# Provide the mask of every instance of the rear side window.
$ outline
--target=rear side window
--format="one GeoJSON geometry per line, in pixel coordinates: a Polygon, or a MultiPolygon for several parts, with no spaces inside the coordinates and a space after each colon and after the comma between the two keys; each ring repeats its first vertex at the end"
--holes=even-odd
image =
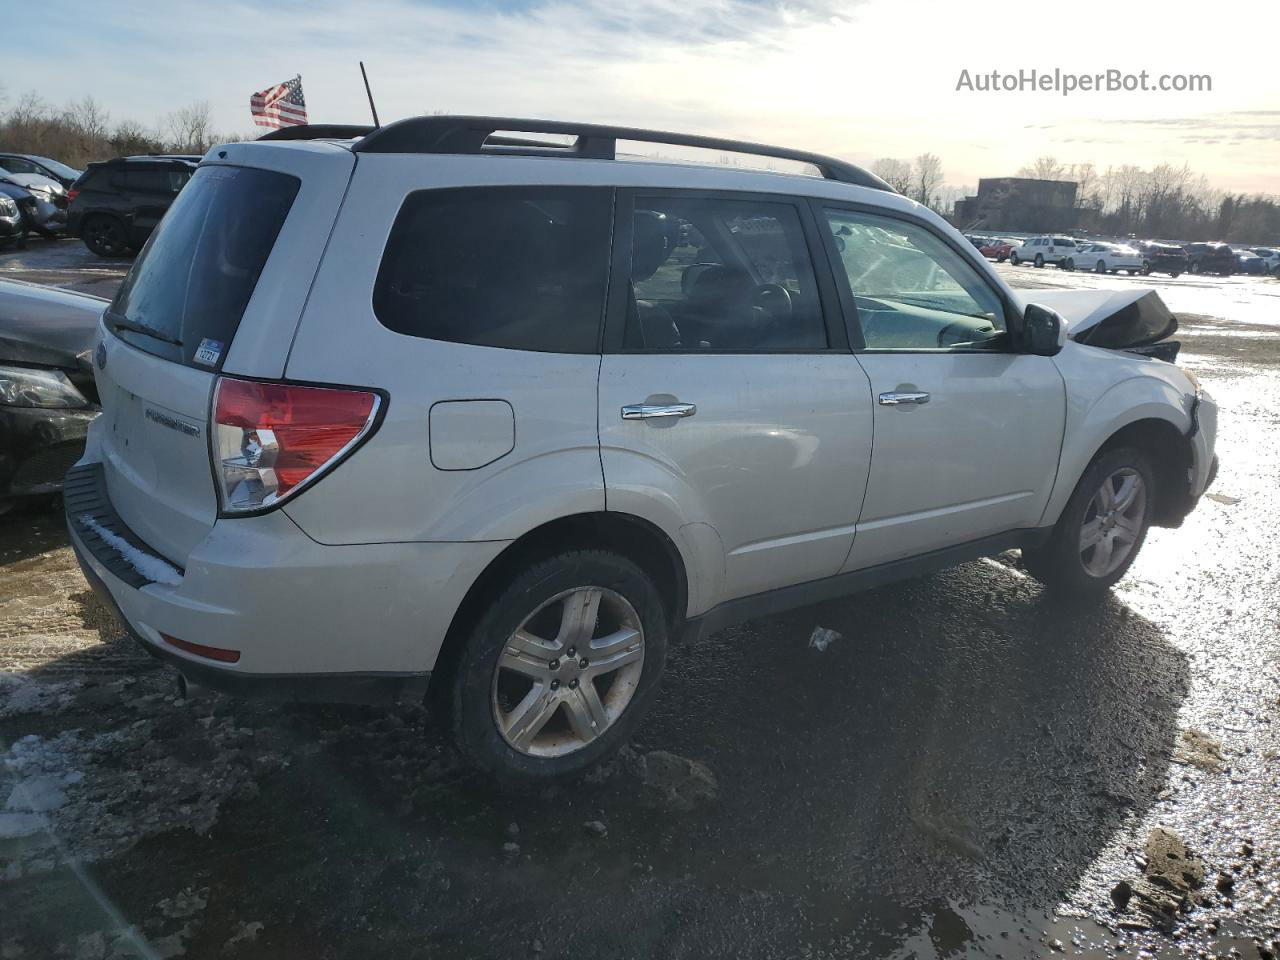
{"type": "Polygon", "coordinates": [[[412,193],[401,208],[390,234],[374,289],[373,307],[382,325],[404,335],[475,345],[544,352],[589,353],[597,352],[607,283],[613,193],[610,189],[535,186],[434,190],[412,193]]]}
{"type": "Polygon", "coordinates": [[[117,189],[130,192],[177,193],[190,177],[190,171],[179,169],[161,169],[126,170],[115,173],[112,178],[112,185],[117,189]]]}
{"type": "Polygon", "coordinates": [[[107,311],[108,320],[123,339],[144,351],[195,366],[219,368],[300,186],[296,177],[258,169],[211,165],[197,170],[149,239],[107,311]]]}

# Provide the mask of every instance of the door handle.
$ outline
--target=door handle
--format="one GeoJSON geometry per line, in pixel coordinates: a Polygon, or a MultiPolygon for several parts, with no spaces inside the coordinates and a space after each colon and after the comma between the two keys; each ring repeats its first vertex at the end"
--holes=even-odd
{"type": "Polygon", "coordinates": [[[674,417],[679,418],[693,416],[697,411],[696,405],[691,403],[673,403],[669,404],[636,404],[621,407],[621,415],[623,420],[636,420],[656,418],[674,417]]]}
{"type": "Polygon", "coordinates": [[[897,405],[919,405],[928,403],[930,399],[930,394],[926,392],[888,392],[879,394],[878,401],[880,405],[892,406],[897,405]]]}

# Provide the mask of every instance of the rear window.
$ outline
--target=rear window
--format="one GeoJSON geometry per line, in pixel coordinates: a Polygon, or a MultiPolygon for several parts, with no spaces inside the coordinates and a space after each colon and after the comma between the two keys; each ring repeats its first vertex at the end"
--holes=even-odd
{"type": "Polygon", "coordinates": [[[476,345],[542,352],[591,353],[598,350],[608,271],[612,198],[610,189],[537,186],[447,189],[416,192],[406,199],[389,236],[372,298],[376,316],[385,327],[404,335],[476,345]]]}
{"type": "Polygon", "coordinates": [[[220,368],[263,267],[300,187],[297,177],[251,168],[212,166],[197,169],[146,244],[108,310],[107,317],[118,335],[139,349],[192,366],[220,368]]]}

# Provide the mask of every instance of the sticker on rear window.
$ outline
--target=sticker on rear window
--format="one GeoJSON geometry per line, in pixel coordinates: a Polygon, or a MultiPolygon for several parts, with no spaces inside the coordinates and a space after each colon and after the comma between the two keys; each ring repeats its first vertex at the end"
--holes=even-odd
{"type": "Polygon", "coordinates": [[[200,343],[194,355],[195,362],[216,367],[223,348],[223,342],[204,337],[200,343]]]}

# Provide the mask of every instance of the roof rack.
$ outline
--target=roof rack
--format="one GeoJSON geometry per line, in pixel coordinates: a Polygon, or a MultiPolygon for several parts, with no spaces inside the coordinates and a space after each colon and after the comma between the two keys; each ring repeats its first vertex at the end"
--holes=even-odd
{"type": "Polygon", "coordinates": [[[273,130],[257,138],[260,141],[310,140],[317,139],[352,139],[364,137],[378,128],[369,125],[347,124],[303,124],[283,127],[273,130]]]}
{"type": "Polygon", "coordinates": [[[410,118],[375,128],[355,125],[306,125],[286,127],[264,135],[261,140],[292,140],[334,138],[359,138],[351,149],[358,153],[469,154],[573,157],[585,159],[617,159],[617,140],[625,140],[705,149],[788,160],[813,165],[826,179],[892,192],[893,188],[877,176],[856,165],[820,154],[744,141],[617,126],[517,118],[436,115],[410,118]],[[564,145],[510,136],[496,136],[497,131],[528,134],[573,136],[575,142],[564,145]]]}

